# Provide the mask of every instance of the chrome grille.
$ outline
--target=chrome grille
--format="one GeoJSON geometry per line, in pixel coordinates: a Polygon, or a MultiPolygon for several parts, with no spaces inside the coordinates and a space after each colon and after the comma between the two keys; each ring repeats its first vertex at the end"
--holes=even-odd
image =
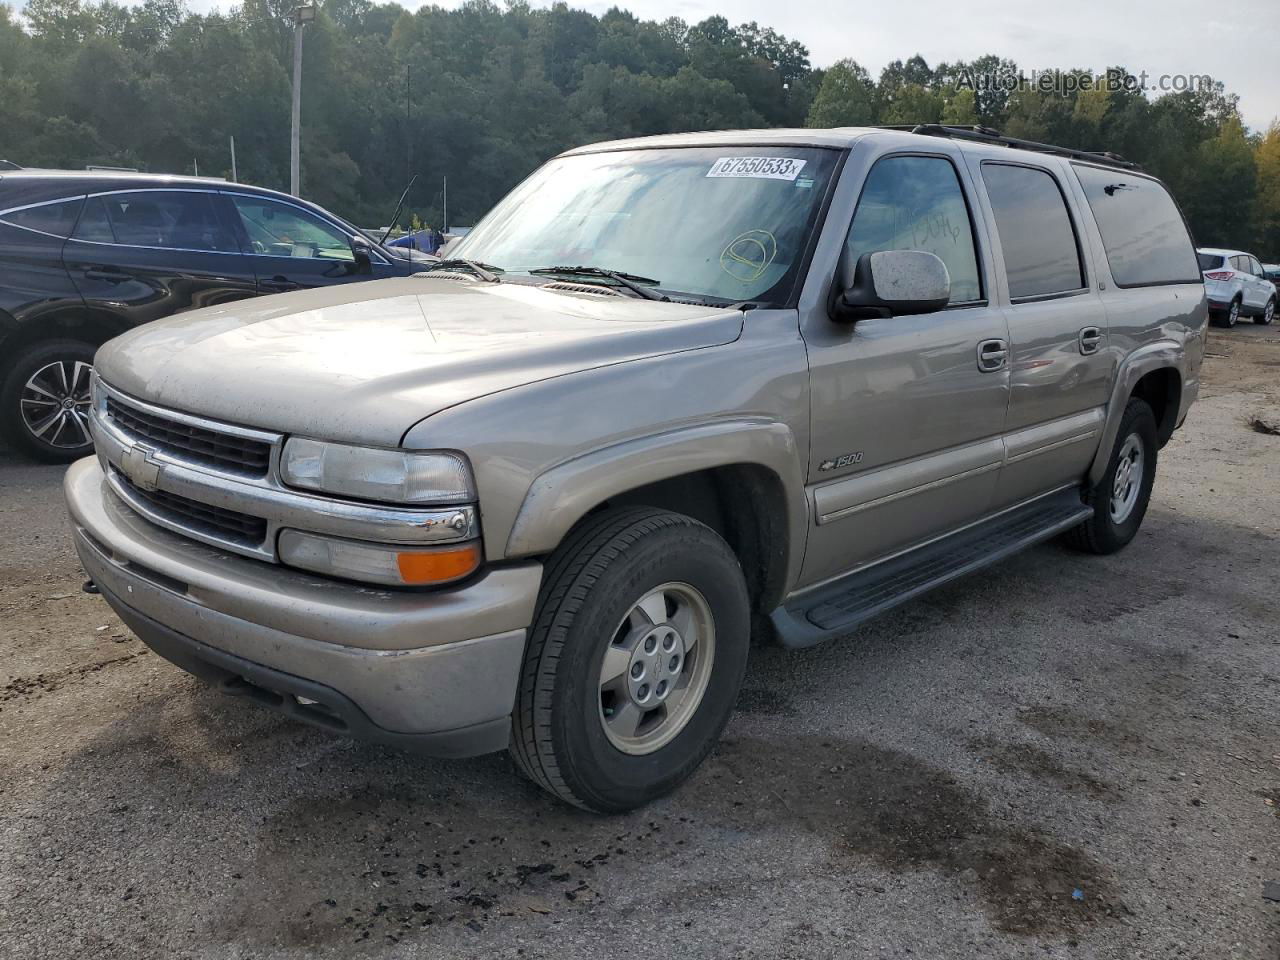
{"type": "Polygon", "coordinates": [[[159,490],[145,491],[135,484],[122,472],[113,468],[113,476],[130,496],[144,502],[150,510],[172,523],[207,537],[235,542],[246,547],[260,547],[267,536],[267,521],[262,518],[195,501],[179,495],[159,490]]]}
{"type": "Polygon", "coordinates": [[[135,407],[109,395],[106,399],[106,415],[122,431],[158,450],[181,459],[246,476],[262,477],[268,473],[272,444],[256,439],[241,437],[169,418],[135,407]]]}

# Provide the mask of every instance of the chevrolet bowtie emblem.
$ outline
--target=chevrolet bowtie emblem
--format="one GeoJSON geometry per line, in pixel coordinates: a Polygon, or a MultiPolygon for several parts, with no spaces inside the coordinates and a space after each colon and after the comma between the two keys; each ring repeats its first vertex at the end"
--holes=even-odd
{"type": "Polygon", "coordinates": [[[160,475],[163,468],[161,464],[152,458],[154,451],[142,445],[134,445],[123,453],[121,465],[121,469],[139,489],[149,492],[157,490],[160,475]]]}

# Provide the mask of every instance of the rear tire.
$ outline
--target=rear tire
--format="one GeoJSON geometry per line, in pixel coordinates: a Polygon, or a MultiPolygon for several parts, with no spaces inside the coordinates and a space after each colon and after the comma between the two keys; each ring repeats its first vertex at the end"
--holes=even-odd
{"type": "Polygon", "coordinates": [[[1094,515],[1066,533],[1063,537],[1069,545],[1084,551],[1103,555],[1116,552],[1128,544],[1137,533],[1147,510],[1156,470],[1158,449],[1156,422],[1150,406],[1143,399],[1131,398],[1125,408],[1105,473],[1099,483],[1085,494],[1085,503],[1093,507],[1094,515]]]}
{"type": "Polygon", "coordinates": [[[91,454],[94,447],[88,433],[89,385],[96,346],[80,340],[62,339],[34,344],[21,351],[0,385],[0,426],[8,438],[22,451],[46,462],[69,462],[91,454]]]}
{"type": "Polygon", "coordinates": [[[535,615],[513,716],[511,754],[527,777],[564,801],[603,814],[632,810],[670,791],[691,775],[715,744],[732,712],[746,668],[750,634],[749,601],[743,573],[732,550],[714,531],[687,516],[644,507],[609,510],[579,525],[550,559],[535,615]],[[662,681],[667,681],[665,700],[655,701],[662,681]],[[652,639],[654,654],[644,652],[652,639]]]}
{"type": "Polygon", "coordinates": [[[1276,306],[1276,301],[1273,296],[1267,303],[1262,314],[1259,315],[1254,318],[1254,323],[1260,325],[1269,325],[1273,322],[1276,306]]]}
{"type": "Polygon", "coordinates": [[[1226,312],[1221,316],[1220,325],[1229,329],[1235,327],[1239,320],[1241,309],[1241,302],[1238,298],[1231,301],[1226,312]]]}

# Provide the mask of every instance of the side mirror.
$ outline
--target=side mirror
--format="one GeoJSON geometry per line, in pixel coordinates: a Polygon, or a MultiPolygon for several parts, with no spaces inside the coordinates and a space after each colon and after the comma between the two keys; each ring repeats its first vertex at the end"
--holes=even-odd
{"type": "Polygon", "coordinates": [[[858,259],[852,284],[839,291],[833,300],[831,312],[833,319],[849,322],[865,319],[934,312],[945,307],[950,300],[950,277],[944,262],[934,254],[923,251],[891,250],[864,254],[858,259]]]}
{"type": "Polygon", "coordinates": [[[372,269],[372,249],[370,244],[366,239],[356,237],[351,239],[351,247],[354,263],[353,273],[370,273],[372,269]]]}

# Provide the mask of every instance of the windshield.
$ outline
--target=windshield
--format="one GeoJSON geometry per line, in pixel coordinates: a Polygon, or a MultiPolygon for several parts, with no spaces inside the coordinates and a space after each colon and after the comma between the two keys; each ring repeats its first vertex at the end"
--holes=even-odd
{"type": "Polygon", "coordinates": [[[785,302],[790,296],[838,155],[837,151],[810,148],[757,146],[617,151],[553,159],[507,196],[449,255],[467,258],[514,274],[554,266],[594,267],[655,281],[659,292],[737,301],[785,302]]]}

